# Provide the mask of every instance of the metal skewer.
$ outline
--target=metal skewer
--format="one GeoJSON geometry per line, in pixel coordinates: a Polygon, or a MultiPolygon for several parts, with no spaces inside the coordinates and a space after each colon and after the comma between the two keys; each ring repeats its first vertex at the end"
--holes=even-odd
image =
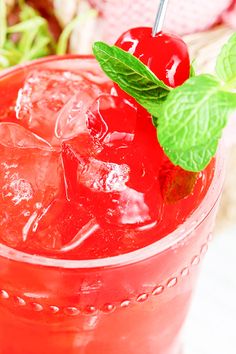
{"type": "Polygon", "coordinates": [[[157,13],[154,24],[152,31],[152,36],[154,37],[157,33],[161,31],[163,26],[166,13],[167,9],[168,3],[169,0],[160,0],[160,2],[157,13]]]}

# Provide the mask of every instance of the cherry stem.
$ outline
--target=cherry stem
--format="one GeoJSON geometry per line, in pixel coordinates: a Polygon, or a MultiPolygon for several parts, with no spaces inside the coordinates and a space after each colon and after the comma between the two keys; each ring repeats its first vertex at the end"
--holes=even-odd
{"type": "Polygon", "coordinates": [[[160,2],[157,13],[154,24],[152,31],[152,36],[154,37],[157,33],[161,31],[163,26],[167,9],[168,3],[169,0],[160,0],[160,2]]]}

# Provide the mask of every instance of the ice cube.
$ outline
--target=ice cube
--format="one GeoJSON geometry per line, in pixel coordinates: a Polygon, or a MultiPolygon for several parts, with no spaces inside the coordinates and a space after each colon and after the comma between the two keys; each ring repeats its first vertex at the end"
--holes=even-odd
{"type": "MultiPolygon", "coordinates": [[[[113,193],[111,192],[105,195],[99,197],[97,193],[95,197],[95,203],[99,203],[99,210],[97,209],[99,216],[93,211],[97,218],[103,223],[105,222],[118,225],[132,225],[136,227],[152,224],[154,222],[159,223],[162,216],[163,205],[157,184],[143,192],[139,191],[126,185],[125,189],[119,192],[113,193]]],[[[92,195],[91,202],[94,197],[92,195]]],[[[93,205],[91,211],[94,207],[93,205]]]]}
{"type": "MultiPolygon", "coordinates": [[[[122,192],[119,198],[119,208],[118,206],[120,222],[122,224],[135,224],[142,223],[149,219],[149,215],[150,211],[148,206],[145,202],[145,194],[137,191],[131,188],[126,188],[126,190],[122,192]]],[[[114,212],[110,209],[110,213],[114,212]]]]}
{"type": "Polygon", "coordinates": [[[92,139],[90,135],[85,133],[86,134],[80,134],[75,138],[62,143],[62,159],[64,176],[65,184],[67,199],[70,200],[74,199],[77,192],[77,174],[79,165],[80,163],[80,170],[89,157],[97,155],[101,150],[101,146],[97,142],[92,139]]]}
{"type": "Polygon", "coordinates": [[[88,149],[83,152],[83,147],[80,151],[77,144],[75,147],[71,143],[64,143],[62,154],[65,178],[65,182],[69,199],[74,199],[73,195],[77,194],[78,183],[81,184],[92,191],[100,192],[105,192],[119,191],[125,189],[125,185],[129,178],[129,169],[127,165],[123,164],[119,164],[101,161],[95,158],[88,149]]]}
{"type": "MultiPolygon", "coordinates": [[[[29,201],[33,196],[33,189],[31,183],[27,180],[21,178],[20,179],[18,174],[17,173],[13,173],[10,178],[9,183],[4,184],[2,188],[2,196],[5,201],[8,198],[10,198],[12,202],[13,205],[17,205],[24,201],[29,201]]],[[[5,162],[5,165],[1,165],[3,166],[3,168],[7,166],[5,162]]]]}
{"type": "Polygon", "coordinates": [[[100,224],[107,223],[111,223],[121,225],[137,225],[151,223],[161,217],[162,209],[163,204],[159,187],[159,181],[153,177],[152,171],[137,168],[137,163],[132,165],[124,162],[130,162],[128,158],[128,152],[121,149],[123,153],[121,160],[123,163],[112,162],[99,160],[99,153],[96,158],[93,156],[82,156],[70,146],[65,144],[65,148],[63,152],[63,158],[65,178],[69,200],[74,200],[80,203],[96,217],[100,224]]]}
{"type": "Polygon", "coordinates": [[[15,123],[0,122],[0,144],[6,147],[13,148],[24,148],[28,149],[31,148],[44,150],[48,150],[48,151],[52,150],[52,146],[46,141],[40,137],[21,126],[15,123]]]}
{"type": "Polygon", "coordinates": [[[56,122],[55,131],[55,135],[57,138],[62,140],[71,139],[77,136],[82,133],[88,133],[87,120],[88,113],[90,112],[90,108],[93,104],[95,100],[102,92],[107,93],[111,90],[111,84],[104,84],[104,82],[97,82],[87,81],[84,79],[83,83],[77,91],[75,95],[67,102],[60,111],[56,122]]]}
{"type": "Polygon", "coordinates": [[[90,84],[92,85],[86,87],[80,88],[76,94],[72,96],[70,100],[63,107],[59,112],[55,127],[55,136],[59,139],[71,139],[80,134],[88,132],[86,124],[86,115],[89,108],[92,104],[94,100],[101,92],[100,87],[90,84]]]}
{"type": "Polygon", "coordinates": [[[158,175],[159,169],[162,162],[163,152],[157,141],[155,129],[151,123],[151,118],[146,111],[138,112],[134,105],[121,98],[106,94],[97,97],[86,113],[88,132],[80,133],[73,139],[64,141],[62,154],[67,198],[81,204],[94,215],[100,224],[131,225],[141,227],[161,220],[163,208],[163,201],[160,189],[158,175]],[[147,144],[146,135],[151,139],[147,144]],[[151,134],[143,135],[143,131],[151,134]]]}
{"type": "Polygon", "coordinates": [[[99,226],[93,216],[79,204],[62,199],[56,199],[51,202],[47,208],[41,209],[41,213],[34,220],[31,226],[31,229],[29,235],[30,240],[29,242],[29,246],[40,253],[51,252],[49,251],[64,253],[79,247],[99,226]]]}
{"type": "Polygon", "coordinates": [[[98,192],[103,192],[107,193],[112,192],[119,192],[126,189],[126,184],[129,179],[129,167],[125,164],[119,164],[108,162],[100,161],[94,158],[86,159],[81,158],[78,164],[78,168],[77,172],[79,176],[79,181],[86,187],[93,191],[98,192]]]}
{"type": "Polygon", "coordinates": [[[87,125],[90,133],[94,138],[99,140],[103,144],[110,146],[126,146],[133,141],[135,131],[137,115],[137,107],[132,104],[128,101],[122,98],[116,96],[108,95],[103,94],[98,97],[88,110],[87,115],[87,125]]]}
{"type": "Polygon", "coordinates": [[[88,82],[79,75],[68,71],[44,70],[35,70],[28,74],[24,84],[23,88],[19,90],[16,106],[16,118],[21,121],[21,124],[30,129],[30,130],[51,142],[54,136],[54,131],[57,114],[60,110],[77,91],[84,87],[88,87],[88,82]]]}
{"type": "Polygon", "coordinates": [[[50,203],[56,196],[64,194],[63,176],[59,152],[53,151],[49,144],[26,129],[13,123],[1,123],[0,126],[0,218],[0,235],[5,243],[14,246],[27,242],[27,237],[28,231],[41,209],[50,203]]]}

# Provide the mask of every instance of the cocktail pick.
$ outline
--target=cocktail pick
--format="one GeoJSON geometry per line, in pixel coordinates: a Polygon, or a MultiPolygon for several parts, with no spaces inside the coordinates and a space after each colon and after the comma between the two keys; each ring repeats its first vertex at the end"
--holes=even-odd
{"type": "Polygon", "coordinates": [[[152,36],[154,37],[157,33],[161,31],[163,26],[166,13],[167,9],[168,3],[169,0],[160,0],[160,3],[158,8],[157,13],[154,24],[152,31],[152,36]]]}

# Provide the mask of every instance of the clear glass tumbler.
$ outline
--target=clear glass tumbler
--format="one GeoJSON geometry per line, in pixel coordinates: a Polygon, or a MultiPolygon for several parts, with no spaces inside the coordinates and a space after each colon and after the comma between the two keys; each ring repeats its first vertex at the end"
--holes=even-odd
{"type": "MultiPolygon", "coordinates": [[[[180,354],[180,331],[187,314],[191,297],[199,270],[199,264],[207,250],[208,244],[211,237],[223,181],[223,160],[220,151],[216,159],[215,174],[208,192],[201,204],[179,228],[164,238],[146,247],[130,253],[103,259],[83,260],[71,260],[53,259],[35,255],[29,255],[0,244],[0,354],[42,354],[46,353],[63,354],[180,354]]],[[[50,67],[83,70],[98,69],[95,60],[91,57],[66,56],[59,58],[48,58],[9,70],[0,77],[0,100],[6,100],[17,92],[30,69],[50,67]]]]}

